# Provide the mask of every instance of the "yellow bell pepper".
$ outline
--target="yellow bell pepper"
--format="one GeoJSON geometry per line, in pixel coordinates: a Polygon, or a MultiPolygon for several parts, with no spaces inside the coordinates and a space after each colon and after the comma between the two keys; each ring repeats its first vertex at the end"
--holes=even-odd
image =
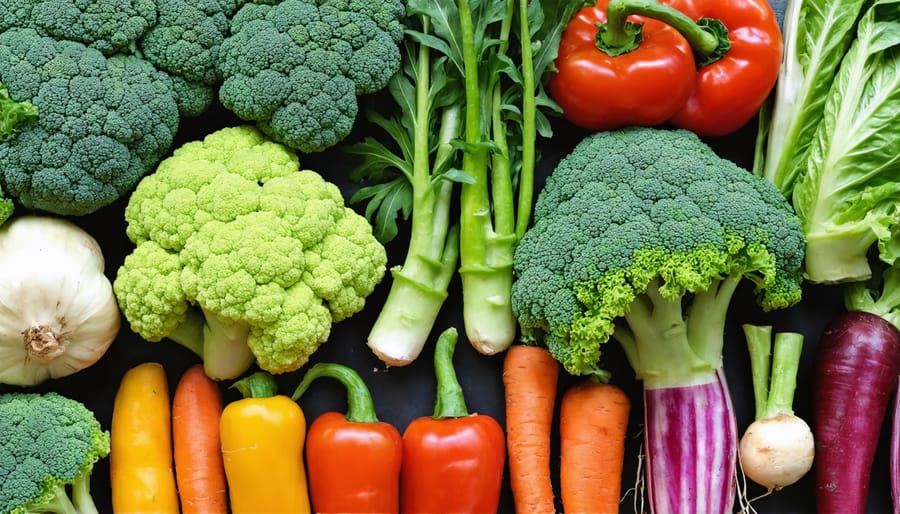
{"type": "Polygon", "coordinates": [[[111,425],[110,477],[113,511],[118,514],[145,513],[179,513],[179,506],[173,464],[173,455],[171,435],[171,415],[167,377],[162,365],[154,362],[147,362],[131,368],[124,374],[115,397],[111,425]]]}
{"type": "Polygon", "coordinates": [[[310,504],[303,455],[306,426],[305,416],[297,403],[287,396],[275,394],[277,387],[272,376],[264,372],[258,372],[235,383],[245,398],[231,402],[224,408],[220,422],[220,436],[232,514],[267,513],[310,513],[310,504]]]}

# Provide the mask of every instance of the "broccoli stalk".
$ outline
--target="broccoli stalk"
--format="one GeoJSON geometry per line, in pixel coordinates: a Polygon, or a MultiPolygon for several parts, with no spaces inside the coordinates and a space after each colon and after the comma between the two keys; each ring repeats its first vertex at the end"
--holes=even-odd
{"type": "MultiPolygon", "coordinates": [[[[353,203],[371,198],[367,213],[378,212],[376,223],[379,239],[386,242],[397,236],[395,200],[401,200],[401,209],[412,214],[408,248],[403,264],[391,269],[393,281],[387,298],[368,337],[368,345],[379,358],[391,365],[410,364],[422,350],[443,304],[458,262],[459,228],[451,219],[450,210],[458,174],[454,173],[456,153],[450,143],[460,135],[462,114],[459,104],[454,99],[456,89],[445,87],[449,78],[445,71],[445,58],[434,59],[428,46],[408,41],[403,48],[403,70],[392,78],[388,88],[396,104],[404,107],[398,117],[386,118],[372,111],[368,116],[393,137],[401,150],[401,156],[371,137],[348,148],[351,153],[367,156],[365,160],[355,171],[355,175],[378,179],[386,169],[397,174],[387,182],[363,187],[352,198],[353,203]]],[[[421,34],[430,35],[430,21],[428,16],[421,16],[421,34]]]]}
{"type": "Polygon", "coordinates": [[[213,313],[201,308],[188,309],[186,319],[165,337],[189,349],[203,360],[204,370],[207,376],[218,380],[240,376],[252,365],[255,359],[247,343],[249,327],[246,323],[226,321],[213,313]]]}

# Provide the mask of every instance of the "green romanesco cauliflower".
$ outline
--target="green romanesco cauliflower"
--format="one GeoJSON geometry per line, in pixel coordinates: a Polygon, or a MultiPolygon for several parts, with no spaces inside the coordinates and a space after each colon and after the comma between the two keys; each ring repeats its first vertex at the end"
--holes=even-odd
{"type": "Polygon", "coordinates": [[[7,193],[27,208],[63,215],[85,215],[112,203],[128,192],[169,150],[180,121],[171,79],[146,61],[130,55],[105,56],[99,51],[71,41],[58,41],[29,29],[14,29],[0,33],[0,82],[6,85],[12,99],[33,104],[37,110],[37,121],[20,127],[14,138],[0,142],[0,184],[7,193]]]}
{"type": "Polygon", "coordinates": [[[244,120],[255,122],[262,131],[277,141],[305,153],[318,152],[335,145],[350,133],[358,112],[357,97],[383,89],[400,65],[399,43],[404,35],[400,19],[406,14],[402,0],[380,0],[373,2],[354,0],[283,0],[274,5],[249,3],[240,8],[232,19],[231,33],[221,45],[218,63],[223,79],[218,96],[223,105],[244,120]]]}
{"type": "Polygon", "coordinates": [[[113,286],[123,313],[134,331],[151,342],[167,338],[189,347],[203,358],[207,375],[219,379],[236,378],[254,362],[271,374],[297,370],[329,336],[332,324],[358,313],[386,270],[386,250],[375,238],[367,220],[346,206],[338,187],[311,170],[300,170],[297,154],[248,125],[222,129],[201,140],[185,143],[138,184],[126,207],[127,236],[137,245],[119,269],[113,286]]]}
{"type": "Polygon", "coordinates": [[[67,40],[79,42],[109,55],[126,50],[152,26],[157,22],[157,0],[0,0],[0,32],[12,28],[33,28],[41,34],[59,40],[67,40]]]}
{"type": "Polygon", "coordinates": [[[800,221],[775,186],[718,156],[695,135],[687,131],[631,128],[589,135],[556,166],[536,200],[534,222],[517,247],[514,260],[513,308],[526,340],[547,345],[553,355],[573,374],[606,375],[600,363],[601,345],[612,336],[621,342],[639,377],[656,385],[685,383],[698,373],[707,373],[720,366],[726,309],[738,282],[744,277],[754,282],[759,303],[766,309],[781,309],[800,301],[804,242],[800,221]]]}
{"type": "Polygon", "coordinates": [[[0,427],[3,427],[0,444],[0,514],[25,514],[35,512],[54,512],[62,514],[83,514],[98,513],[90,490],[92,473],[96,463],[110,453],[110,437],[108,431],[104,431],[94,414],[82,403],[54,392],[40,393],[13,392],[0,395],[0,427]]]}

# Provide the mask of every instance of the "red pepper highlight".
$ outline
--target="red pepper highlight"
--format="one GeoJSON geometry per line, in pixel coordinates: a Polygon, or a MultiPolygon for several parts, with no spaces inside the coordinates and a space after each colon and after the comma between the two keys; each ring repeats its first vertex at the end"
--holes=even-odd
{"type": "Polygon", "coordinates": [[[462,389],[457,379],[452,361],[457,337],[456,329],[449,328],[440,335],[435,349],[434,366],[437,379],[437,399],[433,416],[414,419],[407,427],[403,435],[403,464],[401,470],[401,513],[497,513],[506,455],[504,430],[495,419],[486,415],[468,413],[462,389]]]}
{"type": "Polygon", "coordinates": [[[403,445],[400,432],[393,425],[378,420],[370,392],[362,378],[351,368],[336,363],[318,363],[307,371],[291,398],[298,400],[314,380],[321,377],[329,377],[340,381],[347,390],[347,413],[327,412],[317,417],[308,429],[306,448],[309,486],[313,511],[320,513],[390,513],[399,511],[399,487],[403,445]]]}

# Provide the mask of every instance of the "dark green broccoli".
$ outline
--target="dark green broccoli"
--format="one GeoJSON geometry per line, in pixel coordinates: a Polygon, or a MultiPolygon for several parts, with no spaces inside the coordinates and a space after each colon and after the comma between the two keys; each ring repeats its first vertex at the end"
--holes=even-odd
{"type": "Polygon", "coordinates": [[[219,66],[223,79],[218,96],[223,105],[244,120],[253,121],[268,136],[292,148],[308,153],[320,151],[335,145],[348,135],[353,126],[358,110],[357,97],[375,92],[385,87],[400,65],[399,42],[403,35],[400,19],[405,14],[401,0],[376,0],[365,2],[358,0],[284,0],[276,5],[246,4],[232,18],[231,35],[221,44],[219,66]]]}
{"type": "Polygon", "coordinates": [[[3,428],[0,440],[0,502],[0,514],[23,514],[33,512],[55,512],[63,514],[97,514],[97,509],[90,490],[92,472],[96,463],[110,453],[110,437],[108,431],[104,431],[93,413],[84,404],[54,392],[41,394],[35,393],[14,392],[0,395],[0,424],[3,428]]]}
{"type": "Polygon", "coordinates": [[[126,49],[147,31],[156,21],[157,13],[156,6],[157,0],[0,0],[0,31],[12,28],[33,28],[43,35],[49,36],[55,39],[76,41],[109,55],[126,49]]]}
{"type": "Polygon", "coordinates": [[[182,114],[186,116],[196,116],[206,111],[214,99],[216,90],[222,78],[217,66],[220,45],[229,32],[231,18],[245,0],[157,0],[158,18],[155,24],[138,42],[142,56],[163,71],[171,75],[176,83],[176,91],[182,114]]]}
{"type": "Polygon", "coordinates": [[[64,215],[84,215],[110,204],[132,189],[139,179],[157,164],[169,149],[180,120],[171,79],[144,60],[132,55],[105,56],[99,51],[71,41],[59,41],[38,34],[34,29],[13,29],[0,33],[0,82],[7,85],[11,98],[32,103],[38,110],[37,122],[21,128],[14,138],[0,143],[0,183],[7,193],[28,208],[64,215]]]}
{"type": "Polygon", "coordinates": [[[570,373],[606,376],[599,362],[602,344],[612,336],[622,344],[633,367],[647,387],[672,386],[706,378],[721,366],[725,317],[732,294],[742,277],[754,281],[760,305],[766,309],[786,308],[800,300],[804,243],[800,221],[779,191],[770,183],[721,158],[692,133],[686,131],[633,128],[589,135],[556,167],[536,200],[534,222],[515,250],[512,305],[525,339],[545,344],[570,373]]]}

